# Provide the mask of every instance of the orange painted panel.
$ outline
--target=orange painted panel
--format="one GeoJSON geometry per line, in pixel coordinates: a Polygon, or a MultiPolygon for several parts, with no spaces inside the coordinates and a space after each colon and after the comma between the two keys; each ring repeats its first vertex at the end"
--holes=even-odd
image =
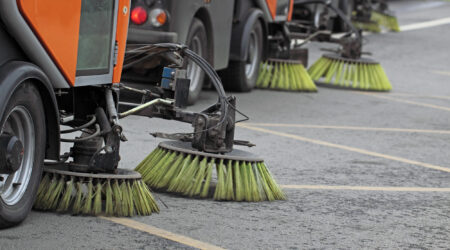
{"type": "Polygon", "coordinates": [[[291,21],[292,17],[293,9],[294,0],[290,0],[290,4],[289,9],[287,20],[290,21],[291,21]]]}
{"type": "Polygon", "coordinates": [[[123,65],[124,59],[128,29],[130,8],[130,0],[119,0],[119,5],[118,10],[117,21],[116,42],[118,45],[118,50],[117,61],[113,73],[113,83],[120,83],[123,65]]]}
{"type": "Polygon", "coordinates": [[[75,82],[76,72],[80,17],[81,13],[81,0],[18,0],[20,9],[25,18],[46,49],[69,83],[73,86],[75,82]]]}
{"type": "Polygon", "coordinates": [[[277,7],[277,0],[266,0],[266,2],[268,6],[270,13],[273,19],[275,19],[277,7]]]}

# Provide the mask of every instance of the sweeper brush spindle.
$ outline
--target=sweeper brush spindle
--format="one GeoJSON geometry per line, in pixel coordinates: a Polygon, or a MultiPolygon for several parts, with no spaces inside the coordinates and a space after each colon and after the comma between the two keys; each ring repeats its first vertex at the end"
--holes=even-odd
{"type": "Polygon", "coordinates": [[[85,215],[128,216],[140,215],[144,216],[160,211],[148,187],[142,182],[140,174],[134,171],[119,169],[117,174],[92,174],[75,172],[47,167],[44,171],[44,175],[38,189],[37,197],[34,205],[34,209],[46,211],[55,211],[65,213],[71,213],[75,215],[85,215]]]}
{"type": "Polygon", "coordinates": [[[235,150],[231,153],[223,155],[206,153],[198,151],[192,148],[189,143],[174,141],[160,143],[159,146],[138,165],[135,170],[141,173],[144,182],[153,188],[190,197],[208,198],[212,196],[214,200],[229,201],[247,201],[251,202],[264,201],[282,200],[286,199],[285,195],[273,178],[263,160],[251,157],[245,151],[235,150]],[[215,169],[215,176],[213,173],[215,169]]]}
{"type": "Polygon", "coordinates": [[[301,61],[287,60],[276,59],[272,59],[265,62],[260,65],[260,70],[258,78],[256,83],[256,87],[263,89],[271,89],[289,91],[293,91],[316,92],[317,90],[316,86],[309,75],[307,71],[304,67],[301,61]]]}
{"type": "Polygon", "coordinates": [[[370,59],[364,58],[354,59],[344,58],[340,56],[332,54],[325,54],[308,69],[312,79],[319,85],[339,87],[375,91],[388,91],[392,89],[392,87],[383,69],[380,64],[370,59]]]}

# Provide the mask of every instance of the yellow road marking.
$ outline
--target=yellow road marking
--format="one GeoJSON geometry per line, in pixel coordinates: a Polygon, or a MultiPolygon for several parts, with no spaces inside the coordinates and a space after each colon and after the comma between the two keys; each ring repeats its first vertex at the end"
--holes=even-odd
{"type": "Polygon", "coordinates": [[[392,187],[370,186],[340,186],[318,185],[280,185],[281,188],[286,189],[300,189],[323,190],[343,190],[366,191],[382,191],[403,192],[450,192],[450,188],[443,188],[421,187],[392,187]]]}
{"type": "Polygon", "coordinates": [[[430,104],[412,101],[394,98],[383,95],[366,93],[358,92],[355,91],[355,93],[370,96],[377,98],[389,100],[397,102],[409,104],[419,106],[425,107],[442,110],[446,111],[450,111],[450,107],[447,107],[430,104]]]}
{"type": "Polygon", "coordinates": [[[249,126],[268,127],[285,127],[302,128],[325,129],[351,130],[372,131],[394,132],[417,133],[445,134],[450,134],[450,130],[436,130],[414,129],[390,128],[363,127],[355,126],[342,126],[320,125],[299,124],[265,123],[244,123],[249,126]]]}
{"type": "Polygon", "coordinates": [[[443,75],[448,76],[450,76],[450,72],[446,71],[432,71],[432,73],[443,75]]]}
{"type": "Polygon", "coordinates": [[[426,168],[437,170],[450,173],[450,168],[443,167],[431,164],[421,162],[407,159],[405,158],[388,155],[370,151],[353,147],[346,146],[338,144],[331,143],[324,141],[313,139],[308,138],[292,134],[285,133],[262,128],[248,126],[240,123],[239,127],[261,132],[267,133],[279,136],[320,145],[349,151],[371,156],[382,158],[408,164],[419,166],[426,168]]]}
{"type": "Polygon", "coordinates": [[[197,240],[181,235],[177,234],[161,229],[157,228],[153,226],[138,222],[134,220],[124,218],[104,217],[100,217],[100,218],[131,228],[150,234],[156,236],[180,243],[184,245],[200,249],[223,250],[223,248],[207,243],[197,240]]]}
{"type": "Polygon", "coordinates": [[[422,95],[406,93],[389,93],[389,95],[398,96],[412,97],[427,98],[442,99],[446,100],[450,100],[450,96],[446,96],[432,95],[422,95]]]}

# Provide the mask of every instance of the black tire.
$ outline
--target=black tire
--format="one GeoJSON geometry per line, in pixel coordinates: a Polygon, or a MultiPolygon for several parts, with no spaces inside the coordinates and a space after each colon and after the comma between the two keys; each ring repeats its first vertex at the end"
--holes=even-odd
{"type": "MultiPolygon", "coordinates": [[[[8,205],[8,201],[6,185],[3,185],[0,191],[0,228],[4,228],[14,226],[20,223],[26,218],[32,207],[35,199],[38,187],[40,183],[45,152],[46,136],[45,115],[41,97],[37,88],[29,82],[24,82],[14,92],[7,106],[0,125],[0,129],[5,126],[3,133],[8,129],[6,123],[11,124],[11,119],[18,119],[16,118],[11,118],[16,111],[12,110],[19,110],[25,115],[28,111],[28,116],[32,121],[32,125],[28,127],[34,130],[34,136],[29,137],[34,139],[34,143],[29,143],[34,146],[34,150],[28,150],[34,152],[28,159],[27,156],[27,142],[22,142],[25,149],[24,159],[21,168],[17,171],[23,171],[25,162],[29,162],[30,169],[29,174],[22,174],[29,177],[28,185],[23,188],[22,195],[18,195],[8,205]]],[[[20,192],[16,190],[8,193],[20,192]]],[[[21,126],[25,128],[26,124],[21,126]]],[[[24,173],[22,172],[14,172],[17,173],[24,173]]]]}
{"type": "MultiPolygon", "coordinates": [[[[190,26],[186,42],[189,48],[198,54],[202,57],[208,60],[208,41],[207,36],[206,29],[204,25],[200,19],[194,18],[190,26]]],[[[186,67],[188,76],[191,80],[191,86],[189,91],[188,104],[192,105],[198,100],[200,93],[202,89],[205,78],[205,74],[198,65],[187,59],[186,67]]]]}
{"type": "Polygon", "coordinates": [[[259,69],[262,58],[263,48],[263,29],[260,21],[256,21],[253,25],[251,30],[249,42],[245,45],[249,48],[246,61],[230,61],[228,68],[220,72],[220,75],[222,79],[224,86],[227,90],[239,92],[249,92],[255,87],[257,78],[259,73],[259,69]],[[255,50],[252,53],[252,49],[250,46],[257,46],[255,50]],[[252,39],[254,39],[254,45],[252,45],[253,43],[252,39]],[[247,72],[247,66],[249,67],[247,72]]]}

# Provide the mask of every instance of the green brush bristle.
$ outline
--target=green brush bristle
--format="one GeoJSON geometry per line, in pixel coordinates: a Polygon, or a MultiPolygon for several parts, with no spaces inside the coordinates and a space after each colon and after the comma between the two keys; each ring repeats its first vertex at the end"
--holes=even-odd
{"type": "Polygon", "coordinates": [[[181,180],[183,177],[185,173],[187,168],[190,166],[191,162],[191,155],[187,155],[187,156],[179,166],[179,170],[177,175],[176,176],[175,174],[173,179],[169,181],[168,187],[168,191],[171,192],[179,192],[180,189],[181,191],[181,180]]]}
{"type": "Polygon", "coordinates": [[[110,181],[109,179],[106,183],[105,194],[105,213],[107,216],[111,216],[114,214],[113,197],[113,193],[110,181]]]}
{"type": "Polygon", "coordinates": [[[225,167],[223,163],[223,160],[221,159],[219,164],[217,166],[216,164],[217,182],[215,192],[213,197],[215,201],[216,200],[223,200],[225,197],[226,190],[225,189],[225,167]]]}
{"type": "Polygon", "coordinates": [[[322,57],[310,67],[309,72],[313,80],[321,84],[364,90],[377,91],[388,91],[392,89],[392,87],[385,73],[380,64],[376,63],[354,62],[343,60],[331,59],[326,57],[322,57]]]}
{"type": "Polygon", "coordinates": [[[266,176],[264,173],[263,168],[261,164],[256,164],[257,169],[258,173],[261,178],[262,182],[262,186],[264,190],[267,200],[272,201],[276,200],[275,199],[274,195],[269,185],[267,179],[266,181],[266,176]]]}
{"type": "Polygon", "coordinates": [[[252,201],[260,201],[260,195],[255,177],[252,166],[249,162],[248,164],[247,162],[246,167],[248,170],[249,176],[249,180],[251,196],[252,201]]]}
{"type": "Polygon", "coordinates": [[[212,158],[211,160],[207,167],[206,174],[206,178],[204,182],[202,190],[200,196],[201,198],[205,198],[208,196],[209,190],[210,185],[212,177],[212,172],[214,164],[214,160],[212,158]]]}
{"type": "Polygon", "coordinates": [[[249,181],[247,172],[247,168],[242,166],[242,162],[239,166],[239,170],[241,175],[241,182],[243,189],[244,197],[244,201],[250,201],[251,196],[250,191],[249,184],[248,180],[249,181]]]}
{"type": "Polygon", "coordinates": [[[94,201],[92,211],[94,215],[99,215],[102,211],[102,201],[101,196],[102,198],[102,185],[98,180],[97,182],[94,194],[94,201]]]}
{"type": "Polygon", "coordinates": [[[268,61],[261,64],[258,78],[256,83],[256,87],[264,89],[271,89],[289,91],[297,91],[314,92],[318,90],[304,67],[301,63],[282,62],[274,61],[268,61]]]}
{"type": "Polygon", "coordinates": [[[207,172],[207,164],[208,159],[205,157],[200,163],[199,167],[197,168],[197,172],[194,178],[194,181],[190,187],[188,187],[188,189],[185,194],[191,197],[200,195],[202,185],[205,179],[205,176],[207,172]]]}
{"type": "Polygon", "coordinates": [[[69,208],[71,200],[72,200],[72,195],[74,183],[73,178],[71,178],[70,181],[67,181],[65,187],[63,195],[59,205],[57,211],[62,212],[60,211],[65,211],[69,208]]]}
{"type": "Polygon", "coordinates": [[[50,185],[51,181],[50,175],[46,174],[45,173],[42,179],[38,188],[36,199],[39,200],[40,200],[44,197],[47,192],[50,185]]]}
{"type": "Polygon", "coordinates": [[[396,32],[400,32],[400,29],[397,18],[394,16],[389,15],[378,11],[372,11],[371,16],[371,20],[377,23],[382,26],[383,26],[392,31],[396,32]]]}
{"type": "Polygon", "coordinates": [[[122,205],[121,209],[122,211],[122,215],[128,217],[126,216],[131,216],[131,212],[130,209],[131,205],[129,203],[131,202],[131,198],[128,191],[127,183],[124,180],[120,185],[120,190],[122,197],[122,205]]]}
{"type": "Polygon", "coordinates": [[[252,168],[255,175],[256,182],[257,188],[258,193],[260,197],[260,200],[265,201],[263,200],[268,200],[268,199],[266,195],[263,187],[264,179],[263,179],[261,174],[258,169],[257,164],[252,164],[252,168]]]}
{"type": "MultiPolygon", "coordinates": [[[[253,201],[278,200],[285,199],[285,196],[267,169],[263,162],[245,162],[212,158],[195,155],[185,154],[178,154],[178,157],[174,157],[175,152],[170,150],[165,150],[165,156],[160,157],[160,161],[170,160],[173,164],[171,165],[166,162],[157,162],[153,161],[154,166],[148,165],[146,166],[140,165],[139,171],[145,172],[149,172],[147,168],[151,169],[156,173],[166,173],[166,175],[161,175],[156,182],[151,177],[152,183],[146,182],[150,187],[157,187],[166,191],[181,194],[185,196],[206,198],[209,193],[210,184],[212,180],[212,172],[215,168],[217,175],[217,181],[215,187],[213,198],[215,200],[253,201]],[[180,155],[185,159],[180,162],[180,155]]],[[[152,162],[149,158],[146,162],[152,162]]]]}
{"type": "Polygon", "coordinates": [[[148,215],[153,212],[159,213],[159,207],[158,207],[156,202],[147,185],[140,180],[135,182],[139,185],[139,187],[140,191],[143,197],[144,202],[149,205],[150,211],[149,209],[148,214],[142,214],[144,215],[148,215]]]}
{"type": "Polygon", "coordinates": [[[171,165],[167,171],[163,176],[157,186],[157,188],[162,188],[167,186],[174,177],[178,175],[180,170],[181,170],[180,166],[183,162],[184,158],[184,154],[182,153],[180,153],[177,157],[174,163],[171,165]]]}
{"type": "Polygon", "coordinates": [[[65,176],[60,176],[59,180],[55,188],[51,191],[50,190],[48,191],[52,193],[51,194],[49,198],[48,205],[46,208],[46,209],[51,210],[55,210],[58,206],[59,201],[60,197],[64,190],[65,182],[65,176]]]}
{"type": "Polygon", "coordinates": [[[159,209],[148,188],[142,181],[137,179],[117,180],[90,178],[86,181],[86,179],[78,177],[70,177],[58,174],[45,173],[41,183],[34,207],[43,210],[51,210],[59,212],[69,212],[75,215],[79,214],[88,215],[97,215],[104,214],[108,216],[132,216],[137,213],[140,215],[149,215],[153,212],[159,212],[159,209]]]}
{"type": "Polygon", "coordinates": [[[133,184],[133,194],[135,202],[135,208],[138,214],[141,215],[149,215],[153,212],[159,212],[159,208],[156,206],[156,203],[147,186],[140,181],[135,181],[133,184]]]}
{"type": "Polygon", "coordinates": [[[43,207],[42,201],[47,193],[52,181],[52,179],[49,174],[44,174],[44,175],[38,189],[35,205],[34,205],[36,209],[42,209],[43,207]]]}
{"type": "Polygon", "coordinates": [[[184,174],[181,176],[180,180],[180,184],[178,189],[177,192],[184,193],[186,193],[188,189],[192,184],[194,180],[194,177],[198,167],[200,161],[199,158],[201,157],[197,156],[194,159],[185,170],[184,174]]]}
{"type": "Polygon", "coordinates": [[[239,169],[240,167],[238,161],[235,161],[234,164],[233,171],[234,169],[234,173],[235,191],[236,192],[235,195],[236,201],[243,201],[245,197],[244,190],[244,188],[241,182],[241,177],[239,169]]]}
{"type": "Polygon", "coordinates": [[[93,186],[93,181],[91,177],[88,182],[87,189],[87,194],[85,195],[83,200],[84,204],[82,208],[82,213],[85,214],[90,214],[91,212],[92,207],[93,191],[94,193],[93,186]]]}
{"type": "Polygon", "coordinates": [[[120,188],[119,182],[117,179],[113,181],[112,189],[114,205],[114,215],[119,216],[124,216],[122,207],[123,201],[122,194],[120,188]]]}
{"type": "Polygon", "coordinates": [[[381,28],[380,26],[377,22],[371,21],[373,22],[364,22],[353,20],[352,23],[357,29],[362,29],[360,30],[368,31],[376,33],[380,33],[381,32],[381,28]]]}
{"type": "Polygon", "coordinates": [[[57,175],[53,175],[48,186],[48,188],[42,196],[43,196],[42,199],[37,200],[35,207],[38,209],[42,210],[46,210],[51,206],[50,204],[52,200],[50,199],[53,193],[53,191],[56,187],[58,184],[58,177],[57,175]]]}
{"type": "Polygon", "coordinates": [[[234,184],[233,176],[233,172],[232,161],[228,161],[226,174],[225,195],[225,200],[233,200],[235,199],[234,192],[233,184],[234,184]]]}
{"type": "Polygon", "coordinates": [[[76,193],[74,202],[73,207],[73,214],[80,214],[82,210],[82,197],[83,193],[82,182],[80,181],[79,180],[76,184],[76,193]]]}
{"type": "Polygon", "coordinates": [[[283,192],[272,176],[272,175],[265,164],[263,163],[258,163],[260,173],[264,176],[263,180],[264,179],[268,185],[269,190],[267,192],[271,193],[276,200],[285,200],[286,198],[285,194],[283,192]]]}

